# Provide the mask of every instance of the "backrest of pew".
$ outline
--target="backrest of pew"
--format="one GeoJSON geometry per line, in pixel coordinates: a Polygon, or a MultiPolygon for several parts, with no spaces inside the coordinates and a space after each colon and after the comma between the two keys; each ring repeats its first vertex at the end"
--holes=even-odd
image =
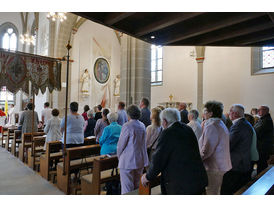
{"type": "MultiPolygon", "coordinates": [[[[93,167],[92,181],[91,188],[92,194],[100,195],[100,187],[101,181],[100,183],[101,177],[101,172],[106,170],[113,169],[118,167],[118,160],[117,156],[112,156],[114,157],[95,159],[94,158],[93,167]]],[[[117,175],[119,175],[114,172],[113,176],[117,175]]]]}
{"type": "MultiPolygon", "coordinates": [[[[23,134],[22,143],[24,144],[30,142],[32,142],[32,133],[25,133],[23,134]]],[[[34,138],[36,136],[42,136],[46,134],[43,132],[34,132],[33,134],[34,138]]]]}
{"type": "Polygon", "coordinates": [[[33,148],[34,150],[37,146],[38,147],[44,146],[45,142],[45,137],[41,136],[37,136],[39,137],[34,137],[33,140],[34,144],[34,148],[33,148]]]}
{"type": "Polygon", "coordinates": [[[154,187],[159,185],[160,183],[160,175],[158,175],[156,179],[148,183],[147,187],[145,187],[142,185],[141,178],[140,179],[138,194],[141,195],[151,195],[151,189],[154,187]]]}
{"type": "Polygon", "coordinates": [[[92,145],[96,144],[96,138],[84,138],[84,145],[92,145]]]}
{"type": "Polygon", "coordinates": [[[21,130],[14,130],[15,139],[20,139],[21,137],[21,130]]]}
{"type": "Polygon", "coordinates": [[[52,142],[47,142],[46,145],[46,156],[49,156],[51,152],[52,153],[60,152],[60,151],[62,148],[62,142],[58,141],[50,141],[52,142]]]}
{"type": "Polygon", "coordinates": [[[69,148],[66,150],[67,154],[64,161],[65,161],[65,172],[69,174],[70,168],[70,161],[73,160],[78,159],[82,159],[87,157],[99,155],[100,153],[100,145],[98,144],[95,145],[83,146],[71,148],[69,148]]]}

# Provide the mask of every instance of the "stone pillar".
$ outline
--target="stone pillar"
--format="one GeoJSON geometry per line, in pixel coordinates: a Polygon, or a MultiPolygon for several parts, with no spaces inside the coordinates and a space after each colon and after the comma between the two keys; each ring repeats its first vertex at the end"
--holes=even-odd
{"type": "Polygon", "coordinates": [[[203,46],[196,46],[195,49],[196,49],[196,53],[197,69],[198,69],[197,76],[197,94],[196,98],[197,104],[197,108],[200,114],[202,114],[203,106],[203,65],[205,53],[205,47],[203,46]]]}
{"type": "Polygon", "coordinates": [[[120,96],[120,100],[125,102],[127,106],[131,104],[136,104],[138,105],[142,97],[147,97],[150,101],[151,95],[151,53],[150,44],[127,35],[123,35],[121,39],[121,47],[122,51],[121,64],[121,73],[120,96]]]}

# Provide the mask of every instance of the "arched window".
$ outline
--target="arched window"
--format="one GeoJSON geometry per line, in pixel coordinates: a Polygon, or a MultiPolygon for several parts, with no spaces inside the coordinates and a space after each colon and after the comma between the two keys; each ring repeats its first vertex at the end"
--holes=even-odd
{"type": "Polygon", "coordinates": [[[162,85],[163,79],[163,64],[162,66],[163,59],[162,50],[162,46],[151,45],[151,85],[162,85]]]}
{"type": "Polygon", "coordinates": [[[0,27],[0,44],[1,48],[3,48],[9,50],[17,50],[18,44],[18,31],[16,27],[11,23],[8,22],[3,24],[0,27]]]}

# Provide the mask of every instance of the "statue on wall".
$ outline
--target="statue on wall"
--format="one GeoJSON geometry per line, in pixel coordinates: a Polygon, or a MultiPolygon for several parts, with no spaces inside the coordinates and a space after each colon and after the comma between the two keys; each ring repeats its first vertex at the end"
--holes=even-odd
{"type": "Polygon", "coordinates": [[[89,94],[89,86],[90,74],[88,73],[88,69],[85,69],[85,70],[80,80],[81,83],[82,81],[82,86],[81,91],[84,96],[90,95],[89,94]]]}
{"type": "Polygon", "coordinates": [[[119,76],[118,74],[114,80],[114,96],[120,96],[120,74],[119,76]]]}

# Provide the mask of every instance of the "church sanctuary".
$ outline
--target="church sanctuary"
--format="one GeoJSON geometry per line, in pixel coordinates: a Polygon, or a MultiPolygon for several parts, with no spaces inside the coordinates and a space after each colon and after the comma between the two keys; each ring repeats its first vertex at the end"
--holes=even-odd
{"type": "Polygon", "coordinates": [[[274,108],[274,12],[0,12],[0,195],[274,195],[274,130],[273,126],[274,108]]]}

